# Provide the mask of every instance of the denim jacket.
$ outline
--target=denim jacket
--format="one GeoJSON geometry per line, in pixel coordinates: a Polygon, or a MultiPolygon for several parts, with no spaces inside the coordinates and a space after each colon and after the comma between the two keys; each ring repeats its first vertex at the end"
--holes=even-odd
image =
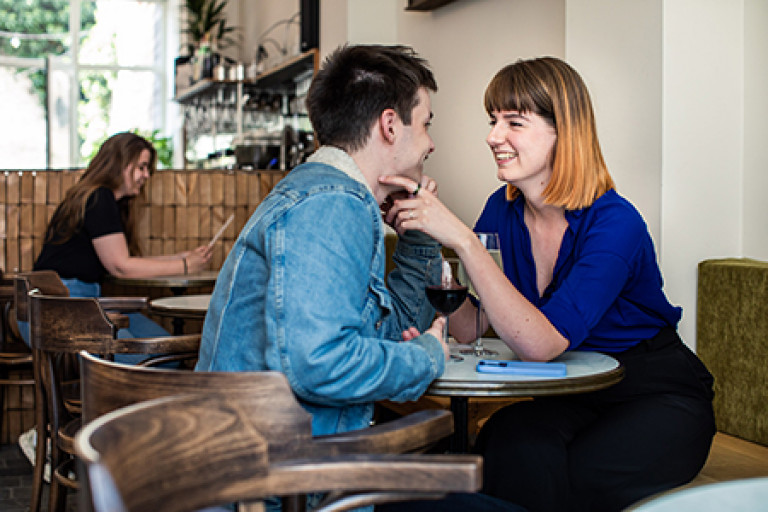
{"type": "Polygon", "coordinates": [[[277,370],[285,374],[300,402],[313,415],[313,434],[320,435],[368,427],[376,400],[408,401],[420,398],[432,380],[441,375],[446,364],[439,340],[426,333],[408,342],[400,342],[402,330],[414,325],[422,332],[430,325],[435,313],[425,297],[425,282],[438,283],[440,266],[427,262],[439,260],[439,245],[423,233],[409,232],[400,237],[393,258],[396,265],[385,286],[385,259],[384,226],[379,206],[351,157],[336,148],[322,147],[312,161],[300,165],[280,181],[247,222],[220,271],[205,321],[197,371],[244,371],[277,370]]]}

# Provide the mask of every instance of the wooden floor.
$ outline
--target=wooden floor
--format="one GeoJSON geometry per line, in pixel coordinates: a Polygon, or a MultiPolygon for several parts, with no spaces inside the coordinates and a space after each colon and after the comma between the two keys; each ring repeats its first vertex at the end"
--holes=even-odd
{"type": "Polygon", "coordinates": [[[699,475],[690,483],[682,487],[689,487],[723,481],[747,478],[768,476],[768,447],[719,432],[715,437],[708,460],[699,475]]]}

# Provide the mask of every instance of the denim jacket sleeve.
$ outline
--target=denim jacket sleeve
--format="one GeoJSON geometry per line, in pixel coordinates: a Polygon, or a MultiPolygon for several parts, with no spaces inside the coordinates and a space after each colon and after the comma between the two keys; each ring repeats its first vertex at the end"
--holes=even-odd
{"type": "Polygon", "coordinates": [[[385,335],[398,339],[403,329],[414,325],[421,332],[430,327],[435,315],[435,311],[426,298],[425,288],[427,284],[438,284],[440,280],[440,246],[434,239],[418,231],[408,231],[399,236],[393,256],[394,268],[387,277],[388,288],[392,298],[392,314],[387,317],[384,325],[385,335]]]}
{"type": "MultiPolygon", "coordinates": [[[[308,196],[298,202],[275,221],[267,248],[273,269],[266,306],[268,338],[277,341],[267,355],[267,366],[284,372],[299,397],[307,402],[327,406],[339,406],[385,399],[414,400],[421,396],[432,380],[443,373],[445,362],[440,342],[430,335],[423,335],[410,342],[399,342],[401,335],[393,336],[396,323],[387,319],[393,303],[383,283],[383,259],[380,265],[374,263],[383,257],[383,244],[378,207],[373,200],[342,188],[308,196]]],[[[411,300],[394,302],[399,318],[409,318],[403,310],[415,306],[415,316],[425,317],[430,313],[411,300]]],[[[414,281],[415,265],[399,279],[404,282],[414,281]]]]}

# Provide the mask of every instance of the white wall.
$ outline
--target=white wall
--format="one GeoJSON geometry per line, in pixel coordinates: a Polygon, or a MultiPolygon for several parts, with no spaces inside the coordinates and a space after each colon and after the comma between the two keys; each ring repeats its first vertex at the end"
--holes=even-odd
{"type": "Polygon", "coordinates": [[[668,296],[685,308],[681,332],[687,341],[695,340],[697,262],[708,258],[741,256],[743,248],[743,220],[742,215],[744,114],[743,83],[743,1],[676,0],[664,2],[663,156],[662,203],[662,263],[668,296]]]}
{"type": "Polygon", "coordinates": [[[607,166],[616,183],[618,191],[633,203],[643,215],[658,246],[661,221],[661,206],[662,132],[661,128],[662,104],[662,0],[650,0],[639,2],[617,2],[613,0],[581,0],[567,2],[566,27],[566,59],[579,72],[589,88],[598,123],[598,132],[607,166]]]}
{"type": "MultiPolygon", "coordinates": [[[[695,347],[696,269],[700,260],[728,256],[768,259],[768,205],[764,191],[768,189],[768,94],[768,1],[753,0],[460,0],[430,12],[405,12],[406,0],[321,0],[320,56],[343,43],[399,43],[413,45],[432,65],[440,90],[433,98],[435,151],[425,170],[439,181],[441,198],[467,223],[472,225],[488,194],[498,186],[494,165],[484,141],[489,126],[482,105],[483,90],[496,70],[519,58],[548,55],[566,58],[582,74],[592,93],[603,152],[621,193],[633,202],[644,216],[656,242],[669,299],[685,308],[680,330],[686,342],[695,347]]],[[[278,19],[286,18],[298,10],[298,0],[240,0],[249,17],[248,26],[258,34],[278,19]]]]}
{"type": "MultiPolygon", "coordinates": [[[[239,61],[249,64],[253,61],[258,41],[268,31],[267,37],[271,37],[281,46],[288,46],[289,55],[295,53],[299,50],[299,24],[295,23],[289,26],[282,24],[272,28],[278,22],[289,19],[300,10],[299,0],[230,0],[231,5],[228,5],[228,12],[237,12],[236,18],[231,23],[240,28],[239,33],[243,42],[237,57],[239,61]]],[[[276,49],[272,43],[268,43],[264,46],[272,54],[276,49]]],[[[274,58],[277,59],[277,51],[274,58]]]]}
{"type": "Polygon", "coordinates": [[[743,200],[744,206],[743,255],[757,259],[768,260],[768,201],[765,196],[768,189],[768,131],[766,123],[768,116],[768,3],[764,0],[744,0],[744,127],[744,173],[743,200]]]}

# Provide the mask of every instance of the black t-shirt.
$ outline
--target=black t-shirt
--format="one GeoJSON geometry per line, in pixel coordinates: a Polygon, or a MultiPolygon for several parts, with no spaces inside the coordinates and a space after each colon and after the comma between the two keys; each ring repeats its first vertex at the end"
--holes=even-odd
{"type": "Polygon", "coordinates": [[[34,270],[55,270],[61,278],[75,278],[85,282],[98,282],[107,272],[98,257],[91,240],[108,234],[124,232],[119,206],[112,191],[104,187],[95,190],[88,199],[83,223],[73,236],[67,241],[63,243],[57,243],[61,238],[57,233],[51,241],[45,243],[34,266],[34,270]]]}

